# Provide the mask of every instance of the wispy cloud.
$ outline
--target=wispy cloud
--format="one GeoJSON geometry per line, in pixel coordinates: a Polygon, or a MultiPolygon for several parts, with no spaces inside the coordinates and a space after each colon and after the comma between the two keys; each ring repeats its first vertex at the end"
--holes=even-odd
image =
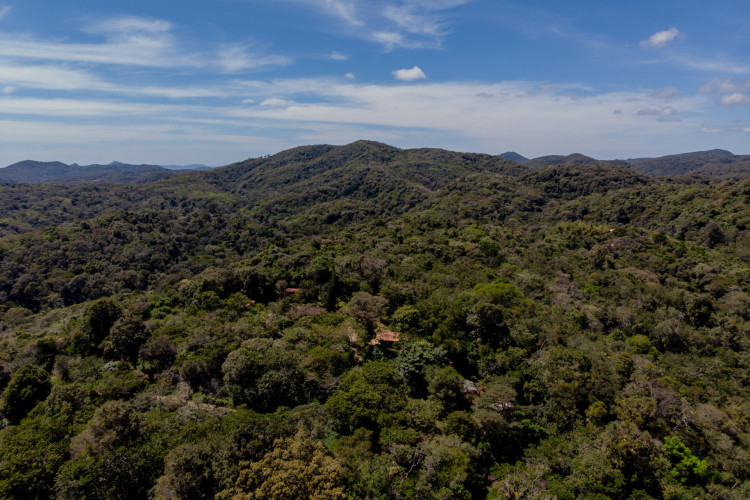
{"type": "Polygon", "coordinates": [[[414,34],[434,36],[438,34],[444,29],[444,25],[440,22],[437,17],[428,13],[418,12],[416,6],[412,4],[399,5],[401,6],[390,5],[386,6],[383,11],[383,16],[394,23],[406,32],[414,34]]]}
{"type": "Polygon", "coordinates": [[[369,38],[374,41],[382,44],[387,51],[390,51],[397,47],[408,48],[421,48],[421,44],[416,42],[407,42],[405,37],[401,33],[390,31],[378,31],[371,33],[369,38]]]}
{"type": "Polygon", "coordinates": [[[426,77],[425,73],[417,66],[415,66],[410,69],[401,69],[393,71],[392,73],[397,80],[406,81],[414,81],[420,79],[425,79],[426,77]]]}
{"type": "Polygon", "coordinates": [[[307,0],[283,0],[289,2],[306,5],[344,22],[344,29],[347,35],[366,39],[382,45],[388,51],[398,48],[439,48],[443,40],[450,32],[450,20],[445,11],[466,4],[474,0],[307,0]]]}
{"type": "Polygon", "coordinates": [[[678,29],[674,28],[670,28],[672,29],[656,32],[647,39],[640,42],[640,46],[644,48],[661,48],[665,47],[675,40],[680,33],[678,29]]]}
{"type": "Polygon", "coordinates": [[[637,116],[649,116],[658,117],[659,121],[680,121],[680,118],[677,117],[677,111],[674,107],[670,106],[659,108],[648,108],[637,111],[637,116]]]}
{"type": "Polygon", "coordinates": [[[232,44],[218,47],[214,53],[187,53],[172,33],[173,25],[163,20],[125,16],[92,21],[81,28],[82,32],[103,37],[103,41],[98,43],[72,43],[59,40],[43,40],[30,35],[5,32],[0,32],[0,56],[50,61],[163,68],[187,67],[198,68],[214,67],[225,73],[288,64],[289,58],[276,55],[269,55],[257,50],[253,51],[246,45],[232,44]]]}
{"type": "Polygon", "coordinates": [[[750,97],[746,95],[738,93],[731,93],[733,94],[724,95],[719,99],[719,103],[723,106],[731,106],[750,105],[750,97]]]}
{"type": "Polygon", "coordinates": [[[226,97],[232,93],[230,88],[210,87],[194,87],[190,86],[172,87],[141,85],[125,85],[115,84],[104,80],[88,71],[56,65],[26,65],[13,63],[6,61],[0,61],[0,84],[16,88],[38,89],[62,91],[90,91],[120,95],[161,97],[177,99],[184,98],[209,97],[226,97]]]}
{"type": "Polygon", "coordinates": [[[653,98],[666,101],[674,100],[682,97],[682,93],[678,89],[674,87],[666,87],[654,91],[649,94],[653,98]]]}
{"type": "Polygon", "coordinates": [[[0,33],[0,55],[4,56],[46,60],[154,67],[199,66],[199,61],[193,56],[179,54],[175,49],[175,42],[170,32],[171,24],[164,21],[132,17],[128,16],[94,21],[81,28],[83,32],[102,36],[105,40],[100,43],[67,43],[60,40],[40,40],[28,35],[4,32],[0,33]]]}
{"type": "Polygon", "coordinates": [[[357,27],[361,26],[365,23],[359,19],[357,12],[358,2],[355,0],[287,0],[296,3],[306,5],[316,8],[334,17],[344,21],[349,25],[357,27]]]}
{"type": "Polygon", "coordinates": [[[351,24],[355,26],[360,26],[365,24],[357,18],[355,4],[352,0],[316,0],[323,4],[324,8],[351,24]]]}
{"type": "Polygon", "coordinates": [[[716,78],[699,87],[699,91],[704,94],[719,93],[738,93],[750,91],[750,78],[740,83],[736,83],[730,79],[724,79],[724,80],[716,78]]]}
{"type": "Polygon", "coordinates": [[[219,51],[217,65],[226,72],[230,73],[234,73],[250,69],[254,69],[271,66],[282,66],[290,63],[291,59],[282,56],[274,55],[264,55],[253,52],[250,47],[237,44],[223,46],[219,51]]]}
{"type": "Polygon", "coordinates": [[[706,133],[735,133],[739,132],[750,133],[750,126],[749,126],[741,121],[736,121],[722,127],[718,127],[706,125],[703,125],[700,131],[706,133]]]}
{"type": "Polygon", "coordinates": [[[690,56],[679,54],[675,54],[670,58],[679,65],[692,69],[711,73],[736,74],[745,74],[750,73],[750,65],[727,58],[718,56],[713,58],[690,56]]]}
{"type": "Polygon", "coordinates": [[[186,111],[185,108],[163,105],[153,105],[101,100],[103,101],[54,98],[50,99],[40,98],[9,98],[0,98],[0,107],[3,115],[45,116],[50,117],[75,117],[150,116],[164,112],[186,111]]]}
{"type": "Polygon", "coordinates": [[[165,20],[132,16],[115,17],[98,19],[90,22],[82,28],[84,32],[103,35],[113,39],[132,40],[149,39],[157,34],[165,34],[170,32],[173,27],[171,23],[165,20]]]}
{"type": "Polygon", "coordinates": [[[338,61],[344,61],[349,60],[349,56],[346,55],[336,51],[333,51],[329,56],[330,59],[338,61]]]}
{"type": "Polygon", "coordinates": [[[0,20],[3,20],[9,13],[12,9],[12,6],[7,5],[5,6],[0,7],[0,20]]]}
{"type": "MultiPolygon", "coordinates": [[[[667,132],[663,127],[669,126],[670,133],[696,131],[701,124],[685,119],[681,122],[676,107],[659,107],[659,101],[645,93],[592,93],[575,100],[564,98],[565,94],[580,85],[562,86],[546,90],[534,82],[508,82],[493,84],[469,83],[445,83],[385,86],[381,85],[359,85],[326,80],[298,80],[294,81],[274,81],[265,88],[256,84],[252,86],[255,92],[271,92],[295,102],[286,106],[227,109],[229,117],[272,120],[306,124],[337,123],[370,127],[375,138],[381,127],[398,127],[402,130],[432,131],[432,136],[443,133],[447,141],[443,146],[471,141],[484,151],[502,137],[504,144],[523,144],[525,151],[539,151],[538,137],[550,135],[553,143],[545,143],[545,147],[558,151],[585,150],[593,143],[615,147],[622,140],[645,147],[667,132]],[[304,102],[293,99],[296,94],[305,98],[304,102]],[[622,110],[622,115],[613,115],[612,109],[622,110]],[[581,117],[571,126],[571,116],[581,117]]],[[[676,100],[676,106],[692,115],[710,106],[702,99],[683,97],[676,100]]]]}
{"type": "Polygon", "coordinates": [[[736,83],[730,79],[721,79],[716,78],[699,87],[699,92],[703,94],[724,94],[719,97],[717,103],[722,106],[727,107],[750,105],[750,97],[744,93],[750,92],[750,79],[746,79],[744,82],[736,83]]]}
{"type": "Polygon", "coordinates": [[[0,61],[0,85],[10,85],[41,89],[56,90],[78,90],[82,89],[93,90],[100,90],[109,86],[87,71],[73,69],[52,65],[28,65],[16,64],[5,61],[0,61]]]}
{"type": "MultiPolygon", "coordinates": [[[[671,148],[676,148],[674,140],[683,140],[685,148],[694,147],[690,133],[701,129],[701,110],[711,106],[710,98],[681,97],[674,100],[674,107],[661,107],[661,101],[645,92],[605,93],[590,91],[574,100],[564,97],[568,92],[582,88],[579,84],[548,86],[535,82],[474,83],[468,82],[421,83],[384,85],[361,84],[345,79],[312,79],[236,80],[224,89],[237,99],[213,99],[209,104],[197,105],[192,100],[170,104],[155,104],[146,99],[141,103],[128,100],[55,99],[0,97],[1,135],[15,123],[49,122],[44,130],[53,135],[52,143],[76,145],[81,149],[92,150],[105,141],[143,140],[139,151],[148,151],[148,144],[160,144],[172,149],[189,137],[193,146],[202,145],[206,148],[200,155],[215,154],[214,163],[246,157],[253,151],[266,153],[310,141],[339,143],[346,138],[366,137],[405,146],[412,144],[490,152],[497,148],[522,150],[528,155],[583,151],[593,154],[591,143],[612,154],[631,146],[622,154],[661,152],[667,136],[671,148]],[[236,149],[220,151],[216,143],[240,144],[240,137],[249,137],[243,154],[236,149]],[[87,126],[66,128],[63,122],[68,116],[87,126]],[[265,144],[250,146],[258,133],[270,138],[265,144]],[[621,110],[622,114],[613,114],[612,109],[621,110]],[[683,122],[674,121],[684,114],[683,122]]],[[[33,137],[13,131],[0,139],[3,144],[12,144],[11,138],[33,137]]],[[[36,134],[35,143],[46,140],[44,136],[36,134]]],[[[30,126],[19,125],[27,134],[30,126]]],[[[127,149],[123,146],[123,157],[127,159],[127,149]]]]}

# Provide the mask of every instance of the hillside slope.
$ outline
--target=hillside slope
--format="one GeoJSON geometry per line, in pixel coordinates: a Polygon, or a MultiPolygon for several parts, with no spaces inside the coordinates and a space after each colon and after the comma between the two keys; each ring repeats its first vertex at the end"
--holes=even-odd
{"type": "Polygon", "coordinates": [[[47,183],[58,183],[67,184],[74,183],[107,182],[127,183],[140,182],[148,182],[169,176],[171,172],[159,166],[149,165],[133,165],[115,162],[107,165],[69,165],[59,162],[42,162],[30,160],[26,160],[0,169],[0,182],[19,182],[36,184],[47,183]]]}
{"type": "Polygon", "coordinates": [[[750,181],[714,182],[651,177],[620,166],[597,163],[527,167],[495,157],[426,149],[404,150],[363,140],[346,146],[307,146],[205,172],[191,172],[140,185],[96,184],[66,186],[17,184],[0,185],[0,498],[219,498],[298,496],[302,484],[326,498],[699,498],[749,498],[750,490],[750,181]]]}

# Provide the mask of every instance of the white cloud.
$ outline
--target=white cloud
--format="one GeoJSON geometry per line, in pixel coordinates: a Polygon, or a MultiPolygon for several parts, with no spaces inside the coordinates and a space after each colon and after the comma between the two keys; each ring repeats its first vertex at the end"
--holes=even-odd
{"type": "MultiPolygon", "coordinates": [[[[433,146],[466,151],[499,152],[512,148],[536,155],[577,151],[596,156],[597,151],[608,151],[607,155],[667,153],[711,145],[695,140],[705,118],[704,110],[713,107],[710,98],[686,95],[676,100],[674,108],[664,107],[647,92],[601,93],[591,89],[574,101],[563,97],[567,92],[581,88],[578,84],[541,87],[539,82],[512,82],[490,83],[462,82],[373,85],[333,78],[321,79],[238,80],[225,87],[226,92],[241,99],[214,100],[212,105],[197,105],[193,102],[170,105],[122,100],[37,99],[0,97],[0,113],[4,113],[0,136],[15,123],[34,123],[38,120],[23,120],[24,115],[39,117],[39,122],[49,122],[43,133],[33,133],[31,125],[20,125],[0,141],[17,149],[11,138],[33,145],[34,151],[47,150],[46,142],[85,151],[103,149],[112,141],[133,140],[129,146],[134,151],[158,151],[158,146],[185,156],[185,142],[191,141],[188,147],[206,146],[201,158],[210,152],[218,158],[204,163],[226,162],[291,147],[307,141],[340,143],[351,138],[371,138],[403,147],[433,146]],[[651,108],[656,119],[646,120],[637,111],[651,108]],[[252,138],[262,133],[268,139],[255,146],[252,138]],[[686,118],[667,127],[659,121],[676,120],[680,115],[686,118]],[[216,143],[238,145],[221,152],[216,143]],[[77,118],[67,129],[64,117],[77,118]],[[244,149],[239,145],[243,137],[250,137],[244,149]],[[260,104],[239,101],[250,99],[260,104]]],[[[0,148],[0,160],[9,159],[9,148],[0,148]]],[[[73,161],[85,161],[79,156],[67,156],[73,161]]],[[[127,152],[125,148],[111,150],[127,152]]]]}
{"type": "Polygon", "coordinates": [[[667,106],[660,108],[650,108],[638,110],[636,114],[638,116],[654,116],[659,118],[659,121],[681,121],[677,116],[677,110],[671,106],[667,106]]]}
{"type": "Polygon", "coordinates": [[[266,99],[260,103],[261,106],[274,107],[284,107],[289,106],[294,104],[294,102],[289,100],[277,98],[270,98],[266,99]]]}
{"type": "Polygon", "coordinates": [[[343,75],[348,79],[354,79],[355,77],[356,76],[352,73],[350,72],[343,75]]]}
{"type": "Polygon", "coordinates": [[[12,6],[2,6],[4,7],[0,7],[0,20],[4,19],[12,9],[12,6]]]}
{"type": "Polygon", "coordinates": [[[342,19],[355,26],[360,26],[365,24],[357,18],[355,3],[350,0],[320,0],[326,9],[342,19]]]}
{"type": "Polygon", "coordinates": [[[617,151],[627,148],[640,154],[656,150],[666,153],[680,150],[677,144],[684,143],[685,150],[696,145],[687,139],[701,128],[695,121],[702,111],[711,107],[709,99],[694,97],[683,97],[676,101],[685,118],[673,107],[662,108],[648,93],[587,93],[577,102],[561,96],[580,85],[561,86],[543,91],[536,82],[470,83],[445,83],[402,85],[361,85],[333,80],[282,80],[254,86],[257,93],[268,93],[291,100],[297,95],[305,96],[305,102],[298,101],[288,106],[225,109],[225,117],[247,120],[269,120],[275,124],[286,122],[303,130],[316,129],[324,123],[363,127],[371,133],[359,136],[377,139],[387,126],[413,135],[410,140],[421,146],[432,144],[441,147],[488,152],[502,144],[514,144],[517,149],[544,154],[563,151],[590,151],[593,143],[604,150],[617,151]],[[652,108],[657,119],[645,121],[636,113],[645,106],[652,108]],[[544,149],[540,151],[539,137],[545,137],[544,149]],[[675,150],[664,152],[663,148],[667,143],[675,150]],[[623,115],[614,115],[612,109],[620,109],[623,115]],[[673,122],[668,129],[663,122],[673,122]],[[479,95],[492,95],[492,100],[479,95]]]}
{"type": "Polygon", "coordinates": [[[747,74],[750,70],[750,65],[735,61],[730,59],[718,57],[709,59],[681,54],[672,54],[670,56],[673,61],[688,68],[697,70],[714,73],[747,74]]]}
{"type": "Polygon", "coordinates": [[[49,99],[41,98],[24,98],[2,97],[0,101],[0,115],[17,115],[63,117],[115,117],[119,119],[125,116],[133,116],[137,117],[162,115],[168,117],[176,113],[187,114],[198,111],[205,113],[199,106],[191,106],[112,101],[53,98],[49,99]]]}
{"type": "Polygon", "coordinates": [[[435,16],[415,12],[413,5],[406,4],[401,6],[389,5],[384,8],[383,13],[384,17],[394,22],[395,24],[409,33],[434,36],[443,30],[443,25],[439,22],[435,16]]]}
{"type": "Polygon", "coordinates": [[[655,33],[647,39],[640,42],[641,47],[648,48],[661,48],[665,47],[673,41],[680,34],[679,30],[675,28],[668,29],[670,30],[660,31],[655,33]]]}
{"type": "Polygon", "coordinates": [[[663,111],[659,109],[647,108],[649,109],[642,109],[637,112],[638,117],[639,116],[661,116],[663,115],[663,111]]]}
{"type": "Polygon", "coordinates": [[[358,18],[357,12],[358,2],[355,0],[287,0],[295,3],[308,5],[323,11],[332,16],[344,21],[348,24],[355,27],[363,26],[364,22],[358,18]]]}
{"type": "Polygon", "coordinates": [[[132,17],[128,16],[101,20],[88,24],[81,29],[85,32],[103,36],[105,41],[101,43],[66,43],[59,40],[39,40],[29,36],[15,33],[0,33],[0,55],[4,56],[48,60],[155,67],[195,66],[200,64],[196,57],[181,55],[176,51],[175,42],[170,33],[171,24],[164,21],[132,17]]]}
{"type": "Polygon", "coordinates": [[[269,66],[281,66],[291,63],[290,59],[282,56],[271,55],[265,56],[252,53],[248,47],[237,44],[223,46],[219,51],[217,64],[224,72],[233,73],[269,66]]]}
{"type": "Polygon", "coordinates": [[[101,90],[109,86],[93,75],[85,71],[71,69],[59,66],[49,65],[27,65],[27,66],[0,61],[0,84],[7,84],[33,88],[37,88],[53,90],[75,90],[80,89],[101,90]]]}
{"type": "Polygon", "coordinates": [[[717,79],[715,79],[700,86],[699,87],[699,92],[703,94],[707,94],[714,93],[716,90],[716,84],[720,81],[717,79]]]}
{"type": "Polygon", "coordinates": [[[746,125],[741,121],[737,121],[722,127],[714,127],[707,125],[703,125],[700,131],[706,133],[728,133],[743,132],[747,133],[750,132],[750,126],[746,125]]]}
{"type": "Polygon", "coordinates": [[[650,97],[660,100],[669,101],[677,99],[682,97],[682,93],[678,89],[674,87],[665,87],[661,89],[657,90],[650,93],[650,97]]]}
{"type": "Polygon", "coordinates": [[[738,93],[750,91],[750,78],[741,83],[735,83],[730,79],[723,80],[716,78],[699,87],[699,91],[704,94],[717,93],[738,93]]]}
{"type": "Polygon", "coordinates": [[[109,38],[128,39],[140,39],[170,32],[173,27],[171,23],[164,20],[131,16],[121,16],[119,17],[105,18],[96,20],[84,26],[81,30],[88,33],[104,35],[109,38]]]}
{"type": "Polygon", "coordinates": [[[392,22],[408,33],[432,36],[438,38],[445,34],[447,30],[445,17],[441,16],[439,12],[457,7],[470,2],[471,0],[442,1],[438,0],[405,0],[399,5],[389,4],[384,7],[381,14],[386,19],[392,22]]]}
{"type": "Polygon", "coordinates": [[[393,71],[392,73],[397,80],[406,81],[414,81],[420,79],[425,79],[426,77],[425,73],[417,66],[412,67],[414,68],[408,69],[401,69],[393,71]]]}
{"type": "MultiPolygon", "coordinates": [[[[198,127],[160,124],[154,125],[73,125],[66,123],[50,121],[46,122],[32,122],[0,120],[0,143],[28,143],[31,136],[35,141],[42,137],[45,142],[56,144],[83,144],[82,138],[88,138],[85,142],[96,141],[126,144],[133,141],[149,143],[171,141],[189,142],[193,141],[205,144],[212,142],[246,144],[251,138],[246,135],[238,134],[217,134],[207,135],[205,130],[198,127]]],[[[261,142],[264,138],[257,138],[261,142]]]]}
{"type": "Polygon", "coordinates": [[[346,55],[335,51],[329,55],[330,59],[338,61],[344,61],[349,60],[349,56],[346,55]]]}
{"type": "Polygon", "coordinates": [[[725,106],[750,105],[750,98],[746,95],[738,93],[733,93],[726,95],[722,96],[719,100],[720,104],[725,106]]]}
{"type": "Polygon", "coordinates": [[[172,34],[173,24],[163,20],[126,16],[97,20],[80,28],[83,32],[104,37],[104,41],[97,43],[68,43],[58,40],[41,40],[32,36],[16,33],[0,32],[0,56],[61,62],[86,63],[163,68],[189,67],[196,68],[214,67],[226,72],[233,72],[287,64],[291,61],[286,57],[253,52],[246,45],[232,44],[219,47],[215,53],[198,54],[185,52],[180,43],[172,34]]]}
{"type": "Polygon", "coordinates": [[[95,91],[105,93],[173,98],[216,97],[225,97],[230,91],[214,88],[176,87],[144,86],[128,86],[112,84],[103,80],[89,72],[55,65],[21,65],[0,61],[0,84],[16,86],[26,88],[65,91],[95,91]]]}
{"type": "Polygon", "coordinates": [[[354,37],[363,38],[382,45],[388,51],[398,47],[411,49],[420,48],[439,48],[445,36],[450,35],[449,24],[450,19],[444,11],[469,3],[474,0],[404,0],[394,1],[352,0],[282,0],[307,5],[345,22],[343,27],[346,34],[354,37]]]}
{"type": "Polygon", "coordinates": [[[411,43],[406,41],[404,36],[398,32],[386,31],[378,31],[372,33],[370,36],[371,40],[382,44],[387,51],[392,51],[395,47],[412,48],[419,48],[421,45],[411,43]]]}

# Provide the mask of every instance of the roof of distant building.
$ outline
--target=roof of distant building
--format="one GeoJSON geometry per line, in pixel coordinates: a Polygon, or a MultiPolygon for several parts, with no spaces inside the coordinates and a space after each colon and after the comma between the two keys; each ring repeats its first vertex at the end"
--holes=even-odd
{"type": "Polygon", "coordinates": [[[400,337],[400,333],[391,331],[383,331],[376,334],[376,339],[380,341],[398,342],[400,337]]]}

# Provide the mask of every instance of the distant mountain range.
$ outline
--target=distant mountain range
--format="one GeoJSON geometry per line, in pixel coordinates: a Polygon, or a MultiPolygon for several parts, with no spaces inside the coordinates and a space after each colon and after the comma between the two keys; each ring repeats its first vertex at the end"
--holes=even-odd
{"type": "Polygon", "coordinates": [[[181,166],[177,165],[160,166],[156,165],[134,165],[115,161],[106,165],[95,164],[82,166],[74,163],[69,165],[61,162],[44,162],[29,160],[25,160],[0,169],[0,182],[19,182],[36,184],[43,183],[60,183],[64,184],[102,182],[127,183],[136,183],[149,182],[173,175],[179,170],[207,170],[213,167],[197,164],[181,166]]]}
{"type": "Polygon", "coordinates": [[[162,165],[163,168],[171,170],[210,170],[217,167],[208,166],[201,164],[192,164],[188,165],[162,165]]]}
{"type": "MultiPolygon", "coordinates": [[[[483,155],[473,155],[485,162],[495,159],[510,162],[504,168],[508,169],[513,164],[534,168],[558,165],[607,165],[629,168],[637,172],[653,176],[704,176],[730,180],[738,180],[750,177],[750,155],[735,155],[727,150],[715,149],[714,150],[685,153],[652,158],[634,158],[623,160],[600,160],[578,153],[567,155],[550,155],[529,159],[515,152],[507,152],[497,156],[483,155]]],[[[135,165],[118,162],[113,162],[107,165],[89,165],[67,164],[59,162],[43,162],[27,160],[0,169],[0,182],[47,183],[71,184],[100,182],[119,183],[145,183],[172,176],[187,170],[211,170],[215,168],[200,164],[182,165],[135,165]]],[[[440,154],[455,154],[448,152],[444,152],[440,154]]]]}
{"type": "Polygon", "coordinates": [[[750,177],[750,155],[735,155],[727,150],[715,149],[714,150],[685,153],[653,158],[633,158],[625,160],[600,160],[577,153],[565,156],[559,155],[552,155],[529,159],[515,152],[509,152],[501,154],[503,158],[532,167],[540,167],[563,164],[581,164],[585,165],[604,164],[626,167],[648,175],[655,176],[696,175],[715,177],[730,180],[737,180],[750,177]]]}

